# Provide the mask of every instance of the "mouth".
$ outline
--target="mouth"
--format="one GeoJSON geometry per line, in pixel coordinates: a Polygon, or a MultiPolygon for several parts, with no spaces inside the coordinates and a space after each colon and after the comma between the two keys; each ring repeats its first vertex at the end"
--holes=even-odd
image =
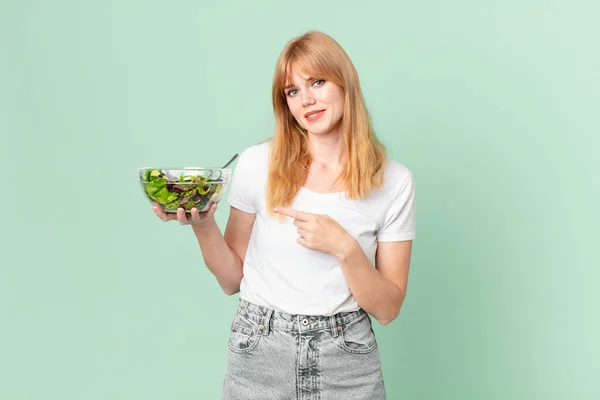
{"type": "Polygon", "coordinates": [[[325,110],[315,110],[310,112],[309,112],[304,115],[306,119],[316,118],[322,114],[325,110]]]}

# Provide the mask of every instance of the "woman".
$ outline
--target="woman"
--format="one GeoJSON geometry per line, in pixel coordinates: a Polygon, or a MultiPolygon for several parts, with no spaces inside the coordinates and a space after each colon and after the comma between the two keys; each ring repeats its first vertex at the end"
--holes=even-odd
{"type": "Polygon", "coordinates": [[[193,209],[189,217],[181,208],[176,215],[167,215],[155,207],[154,211],[164,221],[175,219],[182,225],[190,224],[198,240],[205,262],[227,295],[239,293],[239,306],[232,324],[223,394],[223,399],[386,399],[378,347],[371,324],[371,316],[385,326],[397,317],[406,293],[412,242],[415,236],[415,194],[412,174],[405,166],[386,158],[385,150],[375,137],[362,96],[358,76],[350,59],[335,40],[321,32],[309,32],[288,42],[277,62],[272,92],[276,124],[274,137],[270,140],[247,148],[241,154],[232,178],[228,199],[231,209],[224,236],[214,220],[216,205],[203,214],[193,209]]]}

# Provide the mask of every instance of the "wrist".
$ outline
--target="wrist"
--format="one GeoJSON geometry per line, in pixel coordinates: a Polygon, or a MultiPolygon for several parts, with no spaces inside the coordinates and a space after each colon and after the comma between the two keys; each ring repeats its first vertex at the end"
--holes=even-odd
{"type": "Polygon", "coordinates": [[[192,229],[194,232],[196,236],[200,236],[205,235],[211,231],[216,225],[216,221],[213,219],[210,221],[205,221],[205,223],[201,226],[191,224],[192,229]]]}
{"type": "Polygon", "coordinates": [[[346,261],[356,249],[359,245],[357,241],[354,237],[349,234],[346,234],[339,243],[338,247],[336,250],[334,255],[338,258],[339,261],[346,261]]]}

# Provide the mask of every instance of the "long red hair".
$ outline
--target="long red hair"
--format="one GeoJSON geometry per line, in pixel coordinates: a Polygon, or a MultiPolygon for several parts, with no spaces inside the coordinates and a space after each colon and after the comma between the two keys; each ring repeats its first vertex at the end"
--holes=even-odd
{"type": "Polygon", "coordinates": [[[337,179],[343,182],[347,197],[352,199],[363,198],[375,187],[380,188],[383,183],[383,169],[386,158],[386,148],[377,138],[372,128],[371,119],[364,102],[357,73],[349,57],[339,44],[331,37],[321,32],[311,31],[288,42],[277,62],[274,75],[272,90],[272,98],[275,117],[275,131],[272,139],[267,189],[266,196],[268,213],[272,214],[273,207],[290,205],[306,179],[311,160],[307,144],[308,134],[297,122],[289,110],[284,89],[291,81],[292,69],[296,69],[310,76],[327,80],[342,87],[345,95],[345,107],[341,122],[341,129],[344,139],[344,150],[343,159],[346,163],[344,170],[337,179]]]}

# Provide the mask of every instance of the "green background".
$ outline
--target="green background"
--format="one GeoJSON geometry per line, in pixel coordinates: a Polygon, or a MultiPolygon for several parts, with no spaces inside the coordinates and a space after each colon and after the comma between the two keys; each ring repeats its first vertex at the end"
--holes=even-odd
{"type": "MultiPolygon", "coordinates": [[[[238,298],[225,296],[205,266],[191,228],[158,220],[136,182],[136,167],[153,165],[219,166],[244,148],[272,135],[271,81],[276,59],[288,40],[313,28],[329,33],[345,48],[356,66],[377,133],[393,158],[414,171],[417,188],[417,231],[407,295],[400,317],[387,327],[376,324],[389,399],[600,399],[600,297],[598,293],[599,184],[600,32],[597,22],[600,8],[595,1],[425,1],[421,2],[275,1],[4,1],[0,3],[0,161],[2,169],[0,232],[0,400],[218,399],[221,390],[229,329],[238,298]]],[[[217,210],[218,225],[224,230],[229,208],[223,205],[217,210]]]]}

